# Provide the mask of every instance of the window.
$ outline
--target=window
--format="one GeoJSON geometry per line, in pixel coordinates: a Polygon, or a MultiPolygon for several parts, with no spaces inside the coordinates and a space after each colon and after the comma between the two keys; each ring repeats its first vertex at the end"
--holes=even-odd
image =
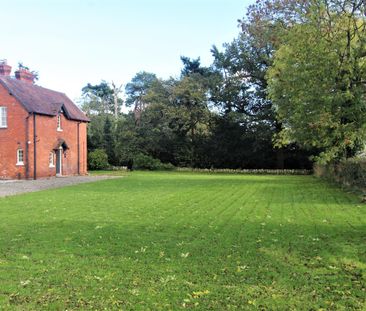
{"type": "Polygon", "coordinates": [[[22,149],[18,149],[17,152],[17,161],[16,165],[24,165],[24,153],[22,149]]]}
{"type": "Polygon", "coordinates": [[[49,155],[49,167],[51,168],[55,167],[54,160],[54,152],[50,152],[49,155]]]}
{"type": "Polygon", "coordinates": [[[0,128],[7,128],[7,107],[0,107],[0,128]]]}
{"type": "Polygon", "coordinates": [[[61,124],[61,114],[58,114],[57,119],[57,131],[62,131],[61,124]]]}

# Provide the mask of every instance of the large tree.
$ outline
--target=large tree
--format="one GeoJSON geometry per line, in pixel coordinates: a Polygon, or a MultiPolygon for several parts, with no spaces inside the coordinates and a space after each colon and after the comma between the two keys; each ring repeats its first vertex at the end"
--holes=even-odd
{"type": "MultiPolygon", "coordinates": [[[[268,97],[266,75],[268,70],[273,63],[274,54],[279,45],[282,35],[293,21],[299,19],[300,14],[304,9],[304,1],[260,0],[250,6],[245,17],[239,21],[242,30],[239,36],[233,42],[224,45],[223,52],[214,46],[211,51],[214,57],[213,69],[216,73],[215,80],[211,92],[211,99],[220,110],[224,116],[228,116],[226,122],[238,122],[238,125],[250,124],[251,131],[246,132],[251,137],[253,129],[257,131],[254,137],[269,150],[276,154],[278,168],[284,168],[286,157],[290,151],[283,148],[274,148],[272,139],[275,134],[281,131],[282,125],[276,117],[272,102],[268,97]],[[232,118],[233,112],[240,115],[232,118]]],[[[227,128],[235,129],[234,125],[227,128]]],[[[253,152],[253,157],[259,156],[253,152]]],[[[242,135],[247,134],[242,131],[242,135]]],[[[238,137],[238,141],[242,138],[238,137]]]]}
{"type": "Polygon", "coordinates": [[[155,155],[163,156],[162,160],[165,161],[168,157],[172,163],[179,165],[189,165],[194,166],[199,165],[199,159],[198,150],[202,135],[206,135],[209,119],[211,114],[208,107],[208,85],[210,82],[210,72],[209,68],[201,66],[199,59],[191,59],[187,57],[182,57],[183,67],[180,79],[156,80],[150,86],[143,99],[150,103],[143,113],[141,125],[146,129],[151,128],[149,139],[147,145],[152,147],[151,153],[155,155]],[[153,138],[156,143],[151,143],[153,138]],[[166,142],[162,144],[162,139],[166,142]],[[161,136],[161,140],[157,135],[161,136]]]}
{"type": "Polygon", "coordinates": [[[82,109],[89,115],[113,114],[116,119],[120,115],[123,103],[123,99],[121,97],[121,92],[122,86],[117,87],[113,81],[112,86],[107,82],[103,80],[99,84],[93,85],[89,83],[84,87],[82,89],[82,109]]]}
{"type": "Polygon", "coordinates": [[[148,90],[157,79],[156,75],[154,73],[150,73],[143,71],[138,73],[132,78],[131,82],[128,83],[125,88],[125,92],[127,97],[126,101],[126,105],[133,108],[135,119],[136,124],[139,124],[141,120],[141,114],[148,104],[145,98],[148,90]]]}
{"type": "Polygon", "coordinates": [[[366,28],[365,19],[366,5],[364,1],[318,1],[311,1],[312,6],[302,22],[293,25],[282,38],[282,44],[276,53],[275,61],[268,75],[270,97],[275,104],[278,117],[284,126],[278,138],[278,142],[282,144],[295,141],[308,148],[317,148],[322,151],[317,159],[320,163],[352,156],[359,150],[366,138],[366,87],[366,28]]]}

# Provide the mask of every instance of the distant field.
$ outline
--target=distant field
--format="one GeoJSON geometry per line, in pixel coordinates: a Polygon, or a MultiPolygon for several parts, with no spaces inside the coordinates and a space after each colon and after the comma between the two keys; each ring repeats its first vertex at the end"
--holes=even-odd
{"type": "Polygon", "coordinates": [[[357,198],[310,176],[262,176],[185,173],[151,173],[133,172],[126,177],[93,183],[0,199],[0,310],[175,310],[179,309],[220,310],[250,309],[257,310],[366,310],[366,205],[361,205],[357,198]]]}

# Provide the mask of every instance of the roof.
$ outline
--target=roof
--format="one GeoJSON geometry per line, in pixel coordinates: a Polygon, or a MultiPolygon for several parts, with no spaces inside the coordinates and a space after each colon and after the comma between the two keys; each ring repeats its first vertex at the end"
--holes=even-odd
{"type": "Polygon", "coordinates": [[[35,113],[45,115],[56,116],[62,108],[63,109],[67,118],[73,120],[86,122],[90,121],[88,117],[63,93],[44,88],[25,81],[21,81],[11,77],[5,76],[0,76],[0,85],[3,85],[9,92],[12,95],[18,100],[29,113],[35,113]]]}

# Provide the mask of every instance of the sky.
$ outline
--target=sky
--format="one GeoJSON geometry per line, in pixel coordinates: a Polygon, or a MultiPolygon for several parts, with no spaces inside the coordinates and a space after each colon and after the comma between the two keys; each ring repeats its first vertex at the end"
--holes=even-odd
{"type": "Polygon", "coordinates": [[[195,58],[200,57],[202,65],[210,65],[212,61],[210,50],[213,45],[221,47],[223,43],[231,41],[239,35],[238,20],[244,16],[246,7],[255,0],[0,0],[2,29],[1,34],[0,59],[7,59],[9,65],[13,66],[13,73],[20,61],[31,69],[39,72],[39,85],[66,93],[75,102],[81,95],[81,89],[88,83],[96,84],[103,80],[119,85],[128,83],[138,71],[154,72],[160,78],[178,77],[182,66],[180,56],[195,58]]]}

